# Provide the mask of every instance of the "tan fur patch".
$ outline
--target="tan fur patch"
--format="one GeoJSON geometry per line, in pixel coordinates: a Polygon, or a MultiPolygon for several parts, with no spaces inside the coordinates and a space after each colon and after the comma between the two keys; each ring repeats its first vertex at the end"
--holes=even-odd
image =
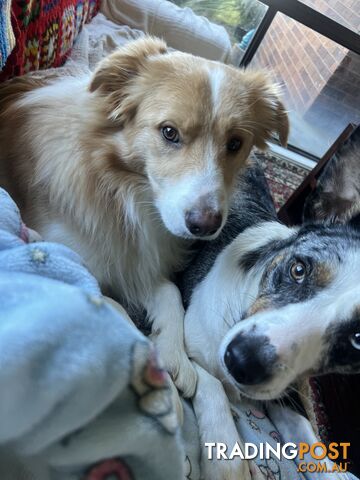
{"type": "Polygon", "coordinates": [[[185,250],[183,240],[169,234],[155,209],[155,199],[164,182],[175,183],[180,178],[190,179],[202,172],[215,171],[221,179],[221,196],[230,197],[233,181],[246,162],[253,145],[263,147],[273,132],[277,132],[282,142],[286,141],[288,130],[287,118],[276,89],[266,75],[241,70],[179,52],[168,53],[163,41],[146,37],[115,52],[102,62],[92,77],[82,84],[68,76],[57,81],[52,74],[50,83],[47,78],[22,77],[0,87],[0,184],[9,190],[23,209],[23,214],[29,226],[40,229],[54,223],[51,239],[64,242],[81,253],[102,283],[118,287],[137,298],[142,288],[145,297],[156,275],[166,276],[181,265],[185,250]],[[164,140],[160,129],[165,125],[171,125],[179,131],[181,141],[176,146],[164,140]],[[213,103],[211,81],[214,70],[222,70],[216,109],[213,103]],[[226,145],[234,136],[241,139],[243,145],[237,153],[229,153],[226,145]]]}
{"type": "Polygon", "coordinates": [[[121,123],[134,115],[136,110],[136,105],[129,101],[126,89],[133,78],[141,74],[141,70],[144,69],[148,58],[153,55],[157,55],[166,53],[167,47],[165,43],[159,39],[150,37],[146,37],[135,42],[131,42],[124,48],[118,49],[101,62],[95,72],[90,83],[89,88],[89,92],[99,91],[99,93],[107,98],[107,102],[108,112],[111,118],[121,123]]]}
{"type": "Polygon", "coordinates": [[[328,265],[324,264],[317,264],[314,270],[314,278],[317,285],[323,288],[330,284],[334,277],[334,273],[330,267],[328,265]]]}
{"type": "Polygon", "coordinates": [[[0,85],[0,186],[4,187],[15,200],[22,209],[25,205],[24,185],[21,178],[22,174],[30,168],[31,162],[31,147],[28,141],[21,134],[30,118],[30,112],[23,111],[20,113],[15,103],[28,93],[38,88],[44,84],[44,81],[36,78],[26,77],[20,77],[4,83],[0,85]],[[23,156],[26,151],[26,164],[24,163],[23,156]]]}
{"type": "Polygon", "coordinates": [[[256,300],[247,313],[247,316],[251,316],[255,314],[256,313],[267,310],[273,307],[273,305],[269,297],[260,295],[256,300]]]}
{"type": "Polygon", "coordinates": [[[5,121],[5,117],[2,117],[7,114],[7,109],[12,105],[25,94],[47,84],[46,79],[28,76],[19,77],[9,81],[0,84],[0,115],[5,121]]]}
{"type": "Polygon", "coordinates": [[[221,103],[214,116],[211,94],[209,74],[212,70],[211,63],[180,53],[174,53],[170,55],[155,55],[147,59],[146,69],[141,56],[140,74],[134,77],[125,85],[126,99],[120,98],[124,91],[119,89],[117,94],[109,93],[109,100],[112,109],[111,118],[115,118],[123,124],[133,119],[129,142],[141,140],[152,151],[156,152],[156,163],[152,162],[148,166],[155,176],[178,178],[187,172],[200,171],[205,167],[208,160],[214,157],[223,173],[226,185],[231,188],[235,173],[244,166],[253,144],[263,149],[272,132],[279,132],[282,142],[286,142],[288,126],[286,113],[268,79],[261,74],[245,73],[237,69],[224,66],[224,80],[221,93],[221,103]],[[175,148],[165,144],[159,134],[160,127],[165,124],[175,127],[179,130],[181,138],[181,148],[175,148]],[[233,136],[240,137],[244,145],[238,154],[232,155],[226,151],[226,144],[233,136]],[[147,135],[143,134],[147,128],[147,135]]]}
{"type": "Polygon", "coordinates": [[[265,284],[268,278],[271,273],[283,260],[285,256],[283,253],[280,253],[272,260],[270,264],[267,268],[261,282],[261,287],[265,284]]]}

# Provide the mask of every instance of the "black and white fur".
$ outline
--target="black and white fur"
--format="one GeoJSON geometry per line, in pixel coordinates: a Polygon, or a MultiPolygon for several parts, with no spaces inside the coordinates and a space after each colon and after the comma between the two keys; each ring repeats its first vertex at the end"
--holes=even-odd
{"type": "Polygon", "coordinates": [[[308,197],[305,203],[304,212],[305,219],[328,221],[345,221],[360,212],[360,127],[359,125],[337,154],[332,157],[325,167],[317,183],[317,188],[308,197]]]}
{"type": "MultiPolygon", "coordinates": [[[[289,228],[278,221],[261,170],[255,165],[248,170],[226,226],[217,241],[202,246],[197,257],[182,279],[183,295],[188,306],[185,321],[185,340],[188,353],[198,366],[198,385],[194,405],[199,421],[201,435],[204,441],[224,441],[230,444],[239,440],[231,415],[229,403],[241,401],[242,395],[258,400],[278,399],[301,375],[315,375],[333,372],[355,373],[360,371],[360,221],[357,217],[345,224],[312,223],[296,228],[289,228]]],[[[209,467],[205,466],[205,479],[221,479],[249,478],[249,466],[244,461],[237,465],[233,461],[220,466],[216,462],[209,467]]]]}

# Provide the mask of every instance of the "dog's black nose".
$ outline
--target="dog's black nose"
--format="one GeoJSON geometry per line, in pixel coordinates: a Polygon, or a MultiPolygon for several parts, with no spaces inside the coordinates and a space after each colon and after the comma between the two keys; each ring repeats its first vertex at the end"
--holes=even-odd
{"type": "Polygon", "coordinates": [[[185,220],[186,226],[190,232],[192,234],[200,237],[213,235],[218,231],[222,223],[222,214],[218,211],[214,211],[210,209],[189,210],[185,215],[185,220]]]}
{"type": "Polygon", "coordinates": [[[275,347],[269,343],[268,337],[260,335],[249,335],[239,334],[229,344],[225,352],[224,358],[225,364],[229,372],[232,376],[239,384],[248,385],[257,385],[262,383],[271,377],[273,367],[277,358],[275,347]]]}

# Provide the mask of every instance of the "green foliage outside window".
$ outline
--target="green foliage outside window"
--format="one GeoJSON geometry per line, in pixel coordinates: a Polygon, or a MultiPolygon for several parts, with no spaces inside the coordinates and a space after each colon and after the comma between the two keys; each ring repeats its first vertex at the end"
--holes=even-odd
{"type": "Polygon", "coordinates": [[[227,29],[233,40],[239,42],[244,34],[250,30],[257,27],[265,13],[266,9],[265,5],[256,0],[175,0],[173,2],[182,7],[190,7],[196,14],[204,16],[214,22],[222,25],[227,29]]]}

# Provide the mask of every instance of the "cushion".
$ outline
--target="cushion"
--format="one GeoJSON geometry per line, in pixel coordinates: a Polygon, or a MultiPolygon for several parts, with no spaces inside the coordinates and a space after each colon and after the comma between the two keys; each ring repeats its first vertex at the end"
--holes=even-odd
{"type": "Polygon", "coordinates": [[[17,44],[8,58],[3,70],[0,74],[0,81],[15,76],[22,75],[30,71],[60,66],[64,63],[78,34],[81,30],[84,23],[89,21],[98,11],[100,4],[100,0],[12,0],[11,11],[12,25],[17,44]]]}

